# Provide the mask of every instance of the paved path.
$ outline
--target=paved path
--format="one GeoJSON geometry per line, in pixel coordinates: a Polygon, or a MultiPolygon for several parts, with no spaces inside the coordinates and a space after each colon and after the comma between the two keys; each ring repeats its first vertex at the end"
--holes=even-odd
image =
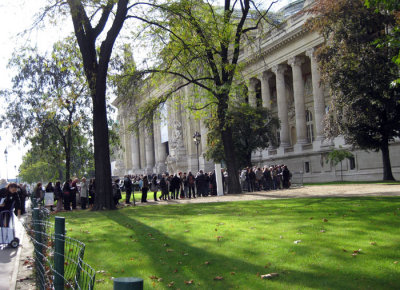
{"type": "MultiPolygon", "coordinates": [[[[0,248],[0,290],[6,290],[15,289],[15,285],[16,283],[21,252],[21,246],[15,249],[8,247],[4,247],[0,248]]],[[[15,218],[15,222],[16,226],[15,231],[15,237],[19,238],[22,244],[27,237],[25,237],[25,231],[22,225],[21,221],[15,218]]]]}
{"type": "MultiPolygon", "coordinates": [[[[194,199],[183,199],[154,202],[151,198],[151,194],[147,195],[150,197],[145,205],[151,205],[189,203],[200,203],[223,202],[235,201],[256,200],[272,199],[293,198],[322,197],[343,197],[366,196],[400,196],[400,184],[357,184],[353,185],[334,185],[312,186],[308,186],[284,190],[264,191],[218,196],[214,196],[202,197],[194,199]]],[[[139,200],[136,205],[143,205],[139,200]]]]}

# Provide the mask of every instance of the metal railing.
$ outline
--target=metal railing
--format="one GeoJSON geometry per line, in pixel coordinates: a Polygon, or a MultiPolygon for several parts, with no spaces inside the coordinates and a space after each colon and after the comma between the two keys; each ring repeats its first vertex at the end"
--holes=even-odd
{"type": "Polygon", "coordinates": [[[36,285],[38,289],[82,289],[89,290],[94,289],[95,279],[95,270],[83,261],[84,256],[85,244],[75,239],[66,236],[65,231],[65,219],[62,217],[55,217],[55,224],[49,222],[49,212],[45,207],[33,209],[31,221],[24,226],[34,246],[35,271],[36,285]]]}

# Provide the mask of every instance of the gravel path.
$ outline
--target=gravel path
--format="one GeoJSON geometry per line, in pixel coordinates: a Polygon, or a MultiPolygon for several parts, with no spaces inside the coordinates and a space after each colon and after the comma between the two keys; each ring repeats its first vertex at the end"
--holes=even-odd
{"type": "MultiPolygon", "coordinates": [[[[394,184],[382,185],[378,184],[357,184],[353,185],[334,185],[312,186],[306,186],[298,188],[293,188],[285,190],[269,191],[263,191],[239,194],[232,195],[216,196],[202,197],[194,199],[184,199],[165,201],[154,202],[150,197],[145,205],[168,204],[193,203],[200,203],[223,202],[234,201],[257,200],[273,199],[292,198],[321,197],[343,197],[366,196],[400,196],[400,184],[394,184]]],[[[137,201],[137,205],[143,205],[143,204],[137,201]]]]}

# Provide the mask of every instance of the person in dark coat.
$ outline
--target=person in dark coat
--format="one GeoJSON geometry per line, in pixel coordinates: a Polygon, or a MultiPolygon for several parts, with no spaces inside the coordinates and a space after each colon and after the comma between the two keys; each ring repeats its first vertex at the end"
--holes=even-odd
{"type": "Polygon", "coordinates": [[[14,212],[17,217],[21,217],[21,205],[22,203],[19,196],[18,191],[19,189],[17,183],[9,183],[7,187],[0,190],[0,226],[4,227],[8,227],[10,218],[10,212],[14,207],[14,212]]]}
{"type": "Polygon", "coordinates": [[[149,188],[149,184],[147,176],[144,176],[143,178],[142,195],[141,202],[144,203],[142,202],[147,202],[147,193],[149,188]]]}
{"type": "Polygon", "coordinates": [[[21,215],[24,215],[26,213],[26,209],[25,205],[26,201],[26,197],[28,197],[28,193],[26,188],[26,184],[20,184],[19,187],[20,190],[18,191],[19,197],[21,201],[21,215]]]}
{"type": "Polygon", "coordinates": [[[54,189],[54,197],[57,202],[56,209],[57,212],[62,210],[63,204],[63,196],[61,186],[61,182],[59,181],[57,181],[55,186],[54,189]]]}
{"type": "Polygon", "coordinates": [[[283,188],[288,189],[290,186],[290,172],[287,167],[286,165],[283,166],[282,175],[282,180],[283,188]]]}
{"type": "Polygon", "coordinates": [[[256,175],[253,169],[251,168],[249,168],[249,172],[248,173],[250,185],[249,191],[253,192],[255,191],[256,175]]]}
{"type": "Polygon", "coordinates": [[[166,179],[166,175],[164,174],[162,174],[162,176],[160,180],[159,187],[160,185],[161,193],[160,200],[167,200],[167,198],[170,199],[168,193],[168,185],[166,179]]]}
{"type": "MultiPolygon", "coordinates": [[[[50,193],[51,191],[54,195],[54,188],[52,184],[52,182],[49,182],[46,187],[45,190],[45,192],[50,193]]],[[[53,208],[52,204],[50,207],[50,211],[54,211],[53,208]]]]}
{"type": "Polygon", "coordinates": [[[133,185],[131,180],[129,176],[127,174],[124,178],[124,184],[126,195],[126,204],[130,204],[131,203],[130,200],[133,185]]]}
{"type": "Polygon", "coordinates": [[[201,169],[196,177],[197,193],[198,196],[205,196],[206,192],[206,181],[205,176],[202,169],[201,169]]]}
{"type": "Polygon", "coordinates": [[[172,199],[179,199],[179,192],[181,183],[181,179],[179,178],[177,174],[175,174],[171,180],[170,189],[172,193],[172,199]],[[172,191],[171,189],[172,187],[172,191]]]}
{"type": "Polygon", "coordinates": [[[71,179],[65,182],[62,189],[63,194],[64,210],[69,211],[71,210],[70,203],[70,197],[72,193],[71,185],[72,181],[71,179]]]}

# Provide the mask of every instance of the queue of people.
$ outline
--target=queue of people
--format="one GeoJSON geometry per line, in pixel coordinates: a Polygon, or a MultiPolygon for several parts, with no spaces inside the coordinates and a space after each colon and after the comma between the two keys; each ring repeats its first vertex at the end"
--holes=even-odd
{"type": "Polygon", "coordinates": [[[16,216],[19,217],[25,213],[25,202],[26,198],[29,194],[26,185],[14,183],[9,183],[4,187],[0,189],[0,227],[7,227],[9,222],[10,216],[10,212],[13,210],[16,216]]]}

